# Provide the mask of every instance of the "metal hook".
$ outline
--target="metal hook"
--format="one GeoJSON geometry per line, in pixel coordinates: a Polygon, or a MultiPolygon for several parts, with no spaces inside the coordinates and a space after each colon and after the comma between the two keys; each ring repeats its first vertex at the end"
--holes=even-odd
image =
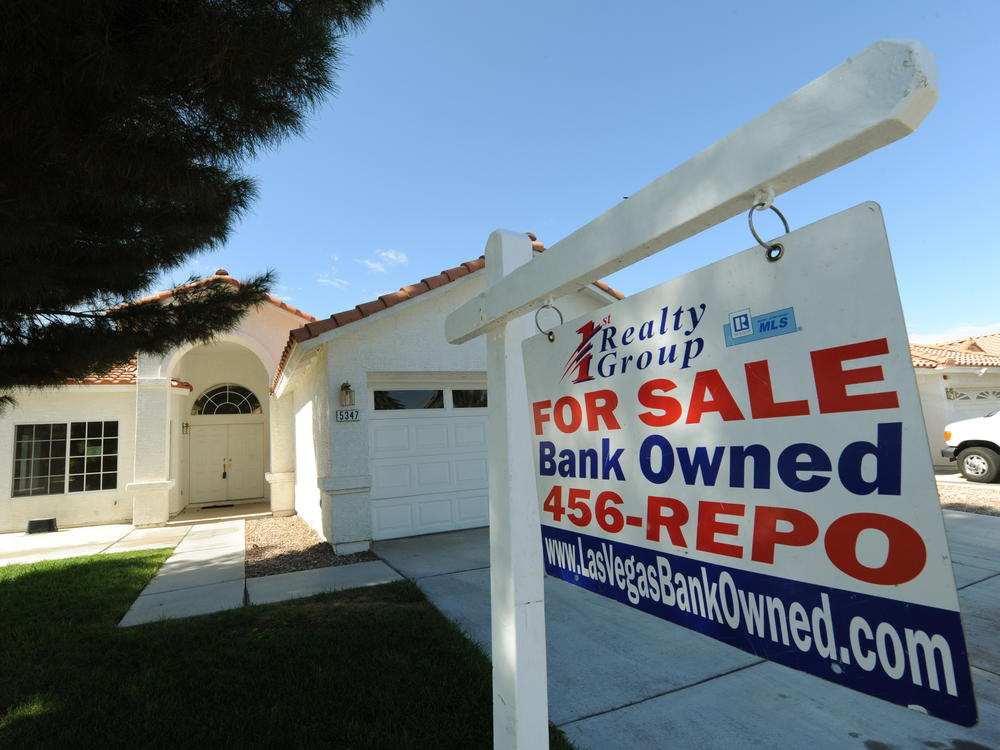
{"type": "Polygon", "coordinates": [[[535,314],[535,324],[539,332],[545,334],[550,342],[554,342],[555,338],[554,329],[544,330],[539,323],[539,314],[546,308],[554,310],[559,317],[559,325],[563,325],[563,316],[560,310],[551,304],[546,303],[539,307],[535,314]]]}
{"type": "Polygon", "coordinates": [[[773,262],[779,260],[783,255],[784,249],[780,243],[773,243],[769,245],[759,236],[754,227],[753,222],[753,214],[756,209],[762,211],[768,208],[776,213],[781,220],[787,235],[790,231],[790,227],[786,219],[783,215],[773,204],[769,205],[765,203],[756,203],[748,213],[748,225],[753,236],[756,240],[765,250],[767,260],[773,262]]]}

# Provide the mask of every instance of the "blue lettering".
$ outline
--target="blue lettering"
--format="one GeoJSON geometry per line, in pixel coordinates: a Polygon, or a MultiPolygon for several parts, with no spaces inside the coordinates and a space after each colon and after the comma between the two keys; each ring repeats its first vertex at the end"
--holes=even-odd
{"type": "Polygon", "coordinates": [[[624,481],[624,476],[619,461],[625,449],[617,449],[613,454],[609,454],[610,448],[610,441],[607,437],[601,440],[602,479],[607,480],[612,472],[619,481],[624,481]]]}
{"type": "Polygon", "coordinates": [[[765,446],[758,444],[754,444],[746,446],[730,446],[730,487],[745,487],[745,465],[747,456],[753,458],[753,489],[770,489],[770,452],[765,446]]]}
{"type": "Polygon", "coordinates": [[[707,448],[698,446],[694,449],[693,458],[690,454],[689,449],[685,447],[677,448],[678,461],[686,484],[691,485],[697,483],[698,473],[702,474],[704,486],[714,486],[721,466],[725,448],[721,446],[716,447],[710,460],[707,448]]]}
{"type": "Polygon", "coordinates": [[[845,447],[838,460],[838,473],[843,486],[856,495],[864,495],[876,492],[880,495],[901,495],[901,485],[902,423],[897,422],[877,425],[877,444],[864,441],[854,442],[845,447]],[[869,455],[874,457],[875,476],[873,481],[865,480],[862,470],[863,459],[869,455]]]}
{"type": "Polygon", "coordinates": [[[609,377],[615,374],[616,368],[616,356],[614,352],[609,352],[600,357],[597,362],[597,371],[599,376],[604,377],[609,377]],[[605,363],[610,360],[609,364],[605,363]]]}
{"type": "Polygon", "coordinates": [[[829,471],[832,467],[829,457],[819,446],[808,443],[796,443],[783,450],[777,461],[777,471],[783,482],[791,489],[801,492],[815,492],[826,486],[830,481],[829,477],[814,475],[804,478],[799,476],[800,472],[813,471],[829,471]],[[804,460],[799,458],[805,456],[804,460]]]}
{"type": "Polygon", "coordinates": [[[539,471],[541,476],[554,476],[556,472],[556,465],[554,459],[556,452],[555,444],[550,441],[541,441],[539,444],[539,463],[540,467],[539,471]]]}
{"type": "Polygon", "coordinates": [[[607,325],[601,329],[602,337],[601,346],[600,350],[603,352],[610,348],[611,349],[617,348],[614,339],[617,332],[615,326],[607,325]]]}
{"type": "Polygon", "coordinates": [[[656,484],[664,484],[670,477],[674,467],[674,459],[672,446],[668,439],[658,434],[651,434],[644,439],[640,447],[639,456],[640,469],[643,475],[647,480],[656,484]],[[659,470],[654,470],[652,463],[653,452],[659,452],[659,470]]]}

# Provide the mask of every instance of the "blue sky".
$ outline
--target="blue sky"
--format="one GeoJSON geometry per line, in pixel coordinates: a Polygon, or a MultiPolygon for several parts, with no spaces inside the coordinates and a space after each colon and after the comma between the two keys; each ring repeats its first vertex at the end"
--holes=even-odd
{"type": "MultiPolygon", "coordinates": [[[[362,32],[347,39],[337,93],[314,114],[303,137],[293,138],[245,167],[258,181],[260,197],[223,249],[204,254],[163,283],[225,267],[238,279],[272,267],[280,274],[274,294],[321,318],[479,256],[491,230],[499,228],[533,232],[550,245],[881,37],[919,39],[937,56],[940,102],[914,134],[780,197],[775,201],[795,229],[869,199],[883,207],[908,329],[914,340],[937,341],[1000,330],[1000,251],[1000,72],[994,53],[1000,43],[1000,2],[734,2],[508,0],[503,3],[389,0],[362,32]]],[[[753,245],[743,215],[605,279],[628,295],[753,245]]]]}

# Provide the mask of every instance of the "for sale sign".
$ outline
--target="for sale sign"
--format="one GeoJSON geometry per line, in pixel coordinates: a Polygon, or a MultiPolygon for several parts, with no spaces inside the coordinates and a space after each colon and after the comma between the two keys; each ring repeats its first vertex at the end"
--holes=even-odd
{"type": "Polygon", "coordinates": [[[759,246],[556,328],[554,343],[542,335],[525,342],[524,349],[541,509],[543,554],[547,573],[774,661],[857,690],[967,726],[976,723],[976,712],[957,596],[885,231],[878,205],[867,203],[782,237],[784,256],[771,263],[759,246]]]}

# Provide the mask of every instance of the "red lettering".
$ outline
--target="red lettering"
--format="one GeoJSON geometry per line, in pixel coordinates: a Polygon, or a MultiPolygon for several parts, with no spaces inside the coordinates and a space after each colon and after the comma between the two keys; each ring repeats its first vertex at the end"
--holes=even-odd
{"type": "Polygon", "coordinates": [[[637,416],[644,424],[654,427],[660,427],[672,424],[682,416],[682,407],[679,401],[666,395],[659,395],[676,388],[676,384],[670,380],[662,379],[654,379],[642,384],[638,393],[638,399],[641,405],[663,413],[658,414],[651,411],[641,413],[637,416]]]}
{"type": "Polygon", "coordinates": [[[805,415],[810,413],[808,401],[804,400],[777,402],[774,399],[771,377],[767,360],[747,363],[744,365],[752,417],[756,419],[805,415]]]}
{"type": "Polygon", "coordinates": [[[699,503],[698,516],[696,548],[701,551],[714,553],[739,558],[743,556],[743,546],[719,542],[716,538],[717,534],[736,536],[739,532],[739,527],[737,523],[724,522],[718,520],[717,515],[744,516],[745,507],[743,504],[703,501],[699,503]]]}
{"type": "Polygon", "coordinates": [[[806,546],[813,543],[818,538],[819,530],[816,521],[809,515],[797,509],[767,506],[758,506],[755,510],[753,539],[751,557],[755,561],[770,564],[774,564],[774,550],[778,544],[789,546],[806,546]],[[778,521],[783,521],[790,524],[790,529],[778,531],[778,521]]]}
{"type": "Polygon", "coordinates": [[[615,506],[623,503],[622,499],[616,492],[606,491],[598,495],[595,509],[598,525],[604,530],[610,533],[617,533],[624,528],[625,520],[623,513],[615,506]]]}
{"type": "Polygon", "coordinates": [[[666,527],[671,543],[677,547],[687,547],[681,528],[689,519],[689,512],[686,506],[677,499],[667,497],[647,496],[647,514],[646,539],[650,541],[659,542],[661,529],[666,527]],[[664,511],[669,509],[669,515],[664,515],[664,511]]]}
{"type": "Polygon", "coordinates": [[[621,429],[620,425],[615,416],[614,411],[618,405],[618,396],[613,390],[598,390],[584,394],[585,408],[587,419],[587,431],[596,431],[600,429],[598,421],[603,420],[606,429],[613,430],[621,429]]]}
{"type": "Polygon", "coordinates": [[[571,433],[576,431],[580,426],[582,422],[582,410],[579,403],[575,398],[568,396],[564,396],[556,401],[553,411],[554,421],[557,428],[564,433],[571,433]],[[570,418],[569,422],[564,419],[566,407],[569,407],[570,418]]]}
{"type": "Polygon", "coordinates": [[[884,381],[882,366],[874,366],[843,370],[843,361],[887,354],[889,350],[887,340],[883,338],[810,352],[820,412],[831,413],[897,408],[899,404],[896,391],[889,391],[865,394],[847,395],[847,385],[884,381]]]}
{"type": "Polygon", "coordinates": [[[923,540],[917,531],[899,519],[881,514],[869,513],[854,513],[843,516],[832,523],[826,533],[824,540],[827,556],[835,566],[847,575],[864,582],[883,585],[897,585],[912,580],[921,572],[926,562],[927,553],[923,540]],[[874,529],[883,533],[888,539],[889,547],[885,562],[879,567],[868,567],[857,559],[857,539],[865,529],[874,529]]]}
{"type": "Polygon", "coordinates": [[[713,369],[696,373],[692,389],[691,401],[686,420],[687,425],[700,423],[702,415],[707,412],[718,412],[724,421],[744,420],[744,417],[731,393],[717,370],[713,369]]]}
{"type": "Polygon", "coordinates": [[[552,514],[554,522],[559,522],[562,516],[565,512],[562,502],[562,487],[559,485],[554,485],[543,502],[543,510],[552,514]]]}
{"type": "Polygon", "coordinates": [[[567,506],[571,512],[577,512],[577,516],[567,512],[567,518],[574,524],[581,527],[585,527],[590,523],[592,516],[590,508],[585,501],[590,498],[590,489],[569,488],[567,506]]]}
{"type": "Polygon", "coordinates": [[[551,408],[551,400],[537,401],[532,404],[534,427],[536,435],[543,435],[543,422],[550,421],[550,416],[542,411],[551,408]]]}

